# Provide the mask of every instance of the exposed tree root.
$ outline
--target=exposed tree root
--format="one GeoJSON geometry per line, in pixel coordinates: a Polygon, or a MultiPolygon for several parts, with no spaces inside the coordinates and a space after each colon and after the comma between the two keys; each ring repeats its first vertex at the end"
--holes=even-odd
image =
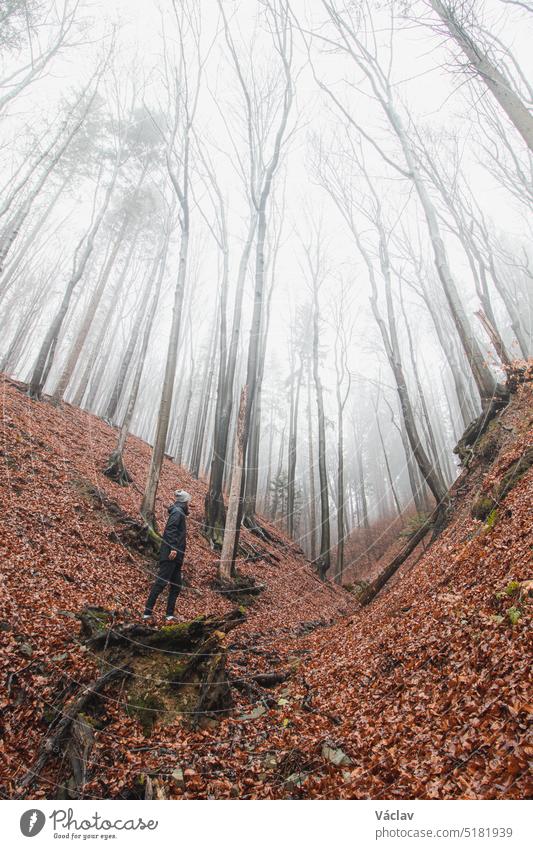
{"type": "Polygon", "coordinates": [[[230,582],[217,577],[213,583],[213,587],[216,591],[225,596],[233,601],[242,605],[249,605],[264,589],[264,584],[259,584],[253,576],[247,576],[235,571],[230,582]]]}
{"type": "MultiPolygon", "coordinates": [[[[81,692],[61,713],[61,718],[52,734],[43,741],[41,752],[36,761],[20,782],[20,798],[24,797],[27,788],[35,781],[50,758],[62,755],[62,776],[58,783],[60,798],[81,799],[90,773],[90,756],[94,741],[94,729],[101,726],[102,710],[98,716],[95,711],[100,709],[98,699],[103,689],[120,681],[120,688],[112,693],[113,700],[123,704],[127,713],[139,721],[147,737],[156,722],[175,721],[179,716],[194,727],[215,711],[215,717],[229,710],[232,704],[231,687],[226,668],[225,634],[246,620],[241,608],[224,615],[200,616],[193,620],[157,628],[138,623],[113,625],[115,614],[101,607],[87,607],[78,614],[83,642],[92,652],[99,653],[101,666],[110,668],[81,692]],[[70,767],[64,776],[64,763],[70,767]]],[[[146,798],[161,798],[153,781],[146,789],[146,798]]]]}
{"type": "Polygon", "coordinates": [[[122,452],[114,451],[110,456],[107,462],[107,465],[103,473],[109,478],[122,486],[128,486],[133,480],[133,479],[126,469],[123,458],[122,452]]]}
{"type": "MultiPolygon", "coordinates": [[[[19,783],[19,787],[23,789],[18,798],[24,798],[25,788],[31,786],[38,777],[50,758],[55,757],[66,750],[65,746],[71,743],[65,740],[71,731],[71,727],[80,713],[88,708],[100,695],[103,689],[109,684],[118,680],[122,680],[131,674],[131,669],[126,666],[111,669],[94,681],[87,687],[82,688],[83,692],[72,704],[63,711],[62,718],[57,725],[53,733],[44,740],[38,758],[19,783]]],[[[83,735],[77,734],[79,741],[83,735]]],[[[73,743],[75,749],[77,749],[77,743],[73,743]]],[[[82,744],[85,748],[86,741],[82,744]]]]}
{"type": "Polygon", "coordinates": [[[136,520],[123,511],[120,506],[106,495],[104,491],[85,480],[81,479],[75,482],[76,487],[86,499],[98,508],[105,512],[107,521],[116,527],[109,534],[110,539],[127,546],[133,550],[151,558],[159,554],[162,539],[153,528],[146,524],[136,520]]]}
{"type": "Polygon", "coordinates": [[[246,543],[241,540],[239,544],[239,555],[247,562],[253,562],[261,560],[265,560],[274,564],[281,562],[281,558],[265,549],[258,547],[256,547],[249,543],[246,543]]]}
{"type": "Polygon", "coordinates": [[[269,543],[274,543],[277,541],[266,528],[258,522],[257,518],[254,514],[253,516],[244,516],[242,524],[248,530],[263,541],[269,543]]]}
{"type": "Polygon", "coordinates": [[[473,446],[478,439],[482,436],[497,413],[505,407],[508,402],[508,396],[494,398],[483,410],[479,416],[467,427],[463,435],[453,450],[459,457],[462,465],[467,468],[471,459],[474,454],[473,446]]]}

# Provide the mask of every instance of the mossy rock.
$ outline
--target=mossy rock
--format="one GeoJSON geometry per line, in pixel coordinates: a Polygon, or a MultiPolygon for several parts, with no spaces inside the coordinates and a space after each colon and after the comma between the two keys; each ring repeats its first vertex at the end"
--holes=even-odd
{"type": "Polygon", "coordinates": [[[487,429],[474,445],[474,454],[488,461],[493,460],[497,455],[500,445],[501,429],[499,421],[493,420],[489,425],[487,429]]]}
{"type": "Polygon", "coordinates": [[[492,497],[485,495],[480,495],[471,507],[471,514],[472,518],[477,519],[484,522],[496,507],[496,503],[492,497]]]}

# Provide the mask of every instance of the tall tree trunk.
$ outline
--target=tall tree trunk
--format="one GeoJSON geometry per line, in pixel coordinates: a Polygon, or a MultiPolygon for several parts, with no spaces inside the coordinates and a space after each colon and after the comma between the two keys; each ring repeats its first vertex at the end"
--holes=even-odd
{"type": "Polygon", "coordinates": [[[251,415],[250,444],[247,452],[248,460],[245,473],[246,479],[244,513],[243,519],[246,526],[253,529],[257,527],[255,516],[259,475],[259,456],[261,425],[261,411],[262,389],[270,316],[273,282],[269,290],[264,325],[261,330],[260,346],[258,356],[258,370],[256,386],[254,407],[251,415]]]}
{"type": "Polygon", "coordinates": [[[324,409],[323,392],[319,369],[319,326],[318,285],[315,278],[313,289],[313,315],[312,348],[313,377],[315,386],[318,420],[318,461],[320,492],[320,552],[317,561],[317,570],[321,579],[325,580],[327,572],[330,566],[330,524],[328,486],[326,462],[325,414],[324,409]]]}
{"type": "Polygon", "coordinates": [[[488,53],[480,44],[476,43],[456,14],[452,5],[442,0],[428,0],[431,6],[443,22],[452,38],[460,48],[467,58],[470,65],[488,88],[522,137],[529,149],[533,154],[533,117],[528,109],[519,96],[514,92],[510,83],[503,72],[496,67],[488,53]]]}
{"type": "Polygon", "coordinates": [[[458,293],[451,271],[443,238],[441,233],[436,211],[425,184],[415,152],[398,113],[390,100],[382,102],[391,124],[400,141],[411,180],[415,187],[425,215],[433,251],[436,269],[459,337],[470,367],[483,404],[488,403],[495,394],[503,394],[503,389],[497,382],[484,359],[458,293]]]}
{"type": "Polygon", "coordinates": [[[72,177],[72,169],[62,181],[43,211],[23,241],[15,256],[10,261],[8,266],[2,274],[0,288],[0,296],[4,297],[11,287],[14,276],[19,268],[21,261],[31,253],[35,256],[35,247],[37,236],[43,226],[49,219],[49,217],[56,204],[72,177]]]}
{"type": "MultiPolygon", "coordinates": [[[[233,405],[234,383],[238,349],[242,319],[242,311],[245,280],[257,222],[257,216],[255,212],[251,215],[247,237],[241,255],[237,278],[231,334],[229,348],[226,355],[226,342],[220,337],[220,356],[214,431],[209,483],[205,501],[205,510],[203,532],[215,547],[221,546],[225,519],[225,511],[223,493],[223,486],[227,459],[228,441],[233,405]]],[[[225,314],[221,298],[221,332],[223,327],[222,318],[225,314]]]]}
{"type": "Polygon", "coordinates": [[[67,389],[77,364],[84,345],[86,341],[95,316],[117,256],[122,244],[129,222],[129,217],[125,216],[119,232],[115,240],[111,251],[104,266],[88,304],[80,326],[77,332],[69,354],[53,395],[53,399],[58,403],[62,400],[67,389]]]}
{"type": "Polygon", "coordinates": [[[383,455],[388,479],[391,492],[393,496],[395,506],[398,517],[401,517],[401,507],[391,470],[387,452],[386,450],[378,415],[376,409],[376,415],[375,417],[378,434],[383,455]]]}
{"type": "Polygon", "coordinates": [[[313,418],[311,410],[311,363],[309,360],[309,372],[307,382],[307,403],[308,437],[309,471],[310,507],[309,505],[310,518],[310,549],[311,561],[315,564],[317,555],[317,541],[316,498],[315,465],[313,446],[313,439],[314,439],[312,422],[313,418]]]}
{"type": "Polygon", "coordinates": [[[75,392],[72,402],[74,406],[81,407],[85,396],[94,367],[101,350],[109,325],[120,299],[134,252],[136,239],[134,237],[131,242],[129,250],[124,260],[123,266],[119,276],[116,282],[112,287],[109,303],[101,323],[100,328],[87,360],[86,365],[75,392]]]}
{"type": "Polygon", "coordinates": [[[298,420],[299,406],[299,400],[303,370],[303,357],[300,355],[300,366],[296,373],[291,373],[291,390],[289,420],[288,466],[287,522],[287,533],[292,539],[294,535],[295,480],[297,453],[298,420]]]}
{"type": "Polygon", "coordinates": [[[469,390],[464,378],[460,365],[457,360],[452,340],[443,325],[437,306],[431,296],[424,287],[423,281],[419,278],[422,285],[422,296],[430,314],[439,341],[452,375],[463,426],[464,430],[476,416],[476,413],[469,390]]]}
{"type": "MultiPolygon", "coordinates": [[[[0,247],[0,276],[4,268],[6,258],[28,215],[35,200],[43,188],[49,177],[83,124],[98,91],[99,78],[92,94],[88,99],[80,114],[63,141],[58,147],[36,184],[12,219],[7,229],[9,233],[4,238],[0,247]]],[[[81,102],[92,81],[92,79],[80,96],[76,105],[81,102]]],[[[50,149],[55,146],[56,138],[50,149]]]]}
{"type": "Polygon", "coordinates": [[[164,382],[161,397],[155,437],[146,487],[140,508],[141,514],[149,526],[155,527],[155,502],[164,456],[173,396],[179,338],[186,276],[189,238],[189,218],[188,207],[182,209],[182,225],[178,275],[175,290],[170,334],[168,343],[164,382]]]}
{"type": "MultiPolygon", "coordinates": [[[[132,360],[139,333],[145,314],[146,305],[144,296],[135,316],[133,327],[130,332],[127,345],[121,360],[116,379],[113,384],[112,390],[104,414],[104,418],[111,422],[115,421],[124,390],[125,384],[132,360]]],[[[156,279],[156,289],[160,288],[165,269],[169,238],[168,231],[163,240],[161,248],[155,256],[148,277],[148,286],[151,280],[156,279]]]]}
{"type": "MultiPolygon", "coordinates": [[[[140,384],[145,364],[146,356],[159,301],[164,273],[169,241],[170,227],[168,227],[163,249],[158,255],[159,269],[156,279],[156,283],[149,311],[146,319],[137,363],[126,409],[115,450],[111,455],[104,473],[124,486],[132,480],[126,469],[123,458],[127,437],[129,433],[138,398],[140,384]]],[[[151,279],[145,289],[145,299],[148,299],[151,287],[151,279]]],[[[140,313],[144,316],[145,312],[143,300],[143,309],[140,313]]],[[[154,271],[158,270],[156,264],[154,271]]]]}
{"type": "Polygon", "coordinates": [[[120,156],[117,156],[113,173],[101,206],[86,237],[84,250],[79,261],[75,261],[73,272],[65,290],[59,309],[51,323],[37,357],[30,383],[29,392],[30,396],[39,399],[52,363],[56,345],[63,322],[68,310],[71,299],[75,289],[82,277],[94,247],[94,243],[110,201],[119,169],[120,156]]]}
{"type": "Polygon", "coordinates": [[[245,425],[247,401],[247,386],[243,386],[241,392],[235,439],[234,466],[228,503],[228,507],[219,568],[219,578],[224,582],[230,582],[235,573],[235,552],[238,547],[238,530],[239,506],[241,499],[242,480],[244,469],[245,439],[245,425]]]}
{"type": "Polygon", "coordinates": [[[191,454],[190,463],[191,474],[198,479],[200,474],[202,451],[204,445],[208,418],[208,412],[216,363],[216,353],[219,329],[216,319],[217,308],[216,307],[212,330],[210,334],[210,343],[207,355],[202,383],[202,389],[194,430],[194,437],[191,454]]]}

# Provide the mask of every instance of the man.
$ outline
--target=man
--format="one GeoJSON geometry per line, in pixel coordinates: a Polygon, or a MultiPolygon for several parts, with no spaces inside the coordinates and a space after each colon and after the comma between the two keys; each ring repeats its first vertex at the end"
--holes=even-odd
{"type": "Polygon", "coordinates": [[[188,515],[191,496],[185,490],[176,490],[175,495],[175,503],[168,509],[169,515],[163,535],[159,558],[159,568],[157,577],[152,586],[146,605],[143,619],[151,619],[154,605],[159,596],[168,584],[168,594],[166,614],[166,621],[175,621],[174,611],[177,597],[181,589],[181,571],[186,545],[186,516],[188,515]]]}

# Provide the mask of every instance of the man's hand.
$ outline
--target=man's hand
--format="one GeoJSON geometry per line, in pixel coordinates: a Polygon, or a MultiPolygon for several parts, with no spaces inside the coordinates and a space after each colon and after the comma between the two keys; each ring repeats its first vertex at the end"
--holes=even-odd
{"type": "Polygon", "coordinates": [[[175,550],[171,550],[169,556],[169,560],[173,560],[176,559],[177,555],[177,551],[175,550]]]}

